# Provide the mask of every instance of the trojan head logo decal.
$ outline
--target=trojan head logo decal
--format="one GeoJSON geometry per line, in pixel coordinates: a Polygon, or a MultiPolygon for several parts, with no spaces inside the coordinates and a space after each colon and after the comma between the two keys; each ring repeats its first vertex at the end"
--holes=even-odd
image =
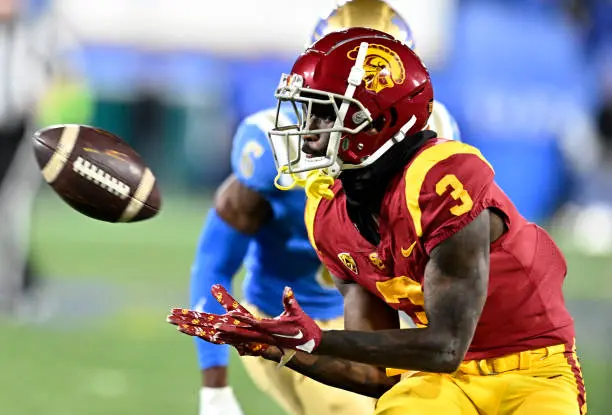
{"type": "Polygon", "coordinates": [[[352,272],[355,274],[358,274],[357,264],[349,253],[340,253],[339,252],[338,257],[343,264],[352,272]]]}
{"type": "MultiPolygon", "coordinates": [[[[366,89],[377,93],[386,88],[392,88],[397,84],[402,84],[405,80],[405,70],[402,62],[399,56],[396,52],[385,46],[377,44],[369,44],[367,53],[364,64],[365,74],[363,80],[364,80],[366,89]]],[[[349,59],[356,60],[359,48],[360,47],[356,47],[347,54],[349,59]]]]}

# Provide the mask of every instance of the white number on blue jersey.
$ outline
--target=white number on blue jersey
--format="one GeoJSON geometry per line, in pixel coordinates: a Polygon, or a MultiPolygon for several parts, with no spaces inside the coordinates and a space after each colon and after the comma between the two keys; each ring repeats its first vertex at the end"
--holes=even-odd
{"type": "Polygon", "coordinates": [[[251,140],[246,143],[242,149],[239,166],[241,174],[246,178],[249,178],[253,177],[255,165],[255,161],[260,158],[261,158],[265,150],[263,146],[258,142],[254,140],[251,140]]]}

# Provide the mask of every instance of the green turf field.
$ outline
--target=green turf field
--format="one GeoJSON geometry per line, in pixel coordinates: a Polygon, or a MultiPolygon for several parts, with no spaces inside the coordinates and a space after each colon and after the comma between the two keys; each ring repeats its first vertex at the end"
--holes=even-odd
{"type": "MultiPolygon", "coordinates": [[[[207,198],[168,197],[160,217],[142,224],[114,225],[97,222],[81,216],[70,209],[53,194],[44,191],[37,204],[33,230],[33,249],[42,270],[53,288],[48,307],[50,318],[40,322],[16,324],[10,321],[0,321],[3,336],[0,345],[0,414],[15,415],[148,414],[196,414],[196,396],[199,380],[192,341],[164,321],[169,307],[186,305],[189,269],[201,222],[209,202],[207,198]]],[[[611,338],[609,319],[612,309],[612,258],[584,258],[569,252],[571,275],[567,285],[568,297],[577,301],[572,304],[579,312],[576,318],[584,334],[578,333],[590,402],[590,414],[609,414],[609,383],[605,380],[612,367],[612,359],[607,356],[611,338]]],[[[274,415],[282,413],[272,402],[254,388],[233,355],[231,379],[247,415],[274,415]]]]}

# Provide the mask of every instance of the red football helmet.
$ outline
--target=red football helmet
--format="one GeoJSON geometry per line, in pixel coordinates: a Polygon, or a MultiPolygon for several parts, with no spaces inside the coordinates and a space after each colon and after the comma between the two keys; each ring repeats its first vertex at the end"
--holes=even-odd
{"type": "Polygon", "coordinates": [[[343,169],[355,169],[370,165],[399,141],[424,129],[431,113],[433,98],[433,91],[428,71],[419,58],[409,47],[386,33],[372,29],[360,28],[352,28],[330,33],[316,42],[297,59],[289,75],[283,74],[275,95],[278,101],[278,108],[275,128],[268,133],[279,171],[293,173],[326,168],[329,174],[336,175],[343,169]],[[306,121],[311,117],[313,105],[330,105],[336,116],[333,127],[325,129],[308,130],[306,121]],[[331,133],[325,157],[308,157],[301,150],[304,135],[316,135],[323,133],[331,133]],[[287,126],[287,115],[281,108],[289,102],[297,118],[297,124],[287,126]],[[371,126],[376,126],[377,133],[372,133],[371,126]]]}

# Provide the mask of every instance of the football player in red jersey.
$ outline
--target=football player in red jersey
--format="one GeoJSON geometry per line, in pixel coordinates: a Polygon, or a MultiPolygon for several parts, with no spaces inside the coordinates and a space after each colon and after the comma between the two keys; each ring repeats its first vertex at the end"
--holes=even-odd
{"type": "Polygon", "coordinates": [[[212,288],[227,313],[219,316],[175,308],[168,319],[183,332],[212,342],[233,344],[242,353],[255,354],[279,361],[297,351],[286,366],[323,383],[377,398],[376,415],[434,414],[533,414],[576,415],[586,413],[584,386],[575,350],[573,321],[564,304],[562,285],[566,272],[565,258],[548,234],[538,226],[525,220],[495,182],[493,168],[475,147],[444,139],[425,128],[432,109],[433,93],[429,75],[419,58],[406,46],[380,31],[355,27],[324,36],[296,60],[290,76],[283,76],[276,95],[280,102],[292,103],[302,121],[292,129],[282,128],[270,132],[273,147],[288,140],[299,140],[301,151],[296,154],[275,154],[280,171],[295,172],[322,169],[338,177],[327,192],[310,189],[305,218],[310,240],[322,261],[334,275],[345,302],[345,330],[323,331],[302,310],[288,287],[283,296],[285,311],[274,319],[255,319],[220,287],[212,288]],[[419,328],[399,329],[399,310],[410,315],[419,328]]]}

